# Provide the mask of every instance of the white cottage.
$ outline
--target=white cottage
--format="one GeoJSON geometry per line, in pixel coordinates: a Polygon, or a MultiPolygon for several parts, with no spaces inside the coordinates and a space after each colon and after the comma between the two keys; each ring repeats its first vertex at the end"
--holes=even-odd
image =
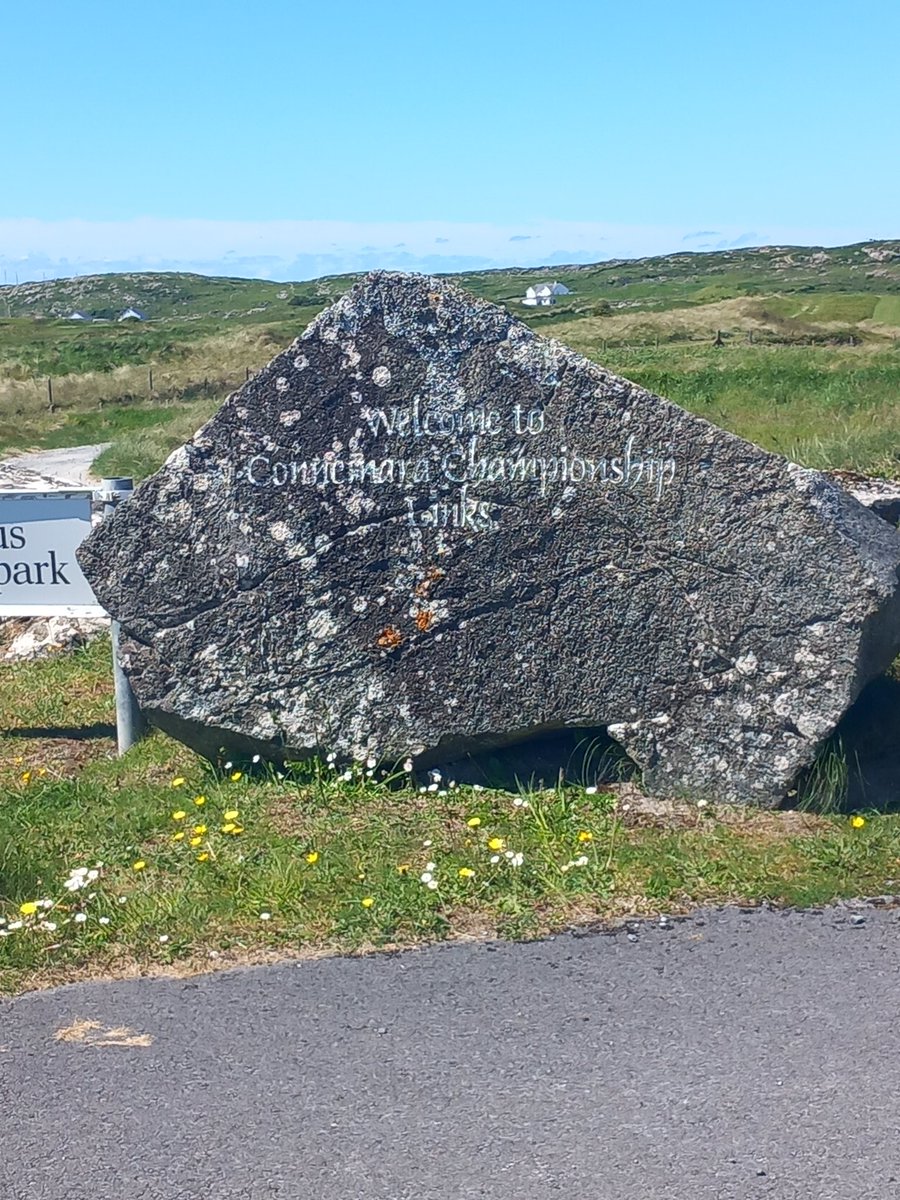
{"type": "Polygon", "coordinates": [[[131,320],[144,321],[146,318],[143,313],[129,306],[118,318],[118,321],[121,322],[131,320]]]}
{"type": "Polygon", "coordinates": [[[528,306],[547,306],[555,304],[557,296],[570,294],[570,289],[558,282],[554,282],[528,286],[523,303],[528,306]]]}

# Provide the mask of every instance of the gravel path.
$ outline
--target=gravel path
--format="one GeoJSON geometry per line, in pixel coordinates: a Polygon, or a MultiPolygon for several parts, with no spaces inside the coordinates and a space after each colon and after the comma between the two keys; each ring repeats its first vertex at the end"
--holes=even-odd
{"type": "Polygon", "coordinates": [[[91,487],[99,481],[91,473],[91,465],[96,458],[110,443],[97,444],[34,452],[11,457],[0,462],[0,487],[9,489],[18,488],[25,490],[39,489],[65,483],[75,487],[91,487]]]}
{"type": "Polygon", "coordinates": [[[896,1046],[900,1015],[900,921],[896,912],[847,908],[818,913],[714,911],[663,929],[655,925],[528,944],[457,944],[394,955],[326,959],[196,977],[77,985],[0,1004],[0,1196],[9,1200],[300,1200],[467,1200],[475,1197],[502,1200],[887,1200],[900,1195],[896,1046]]]}

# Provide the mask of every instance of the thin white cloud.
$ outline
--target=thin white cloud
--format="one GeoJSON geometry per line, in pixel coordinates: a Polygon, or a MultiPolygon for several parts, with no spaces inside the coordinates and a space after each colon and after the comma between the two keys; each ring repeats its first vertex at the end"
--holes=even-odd
{"type": "MultiPolygon", "coordinates": [[[[608,258],[632,258],[679,251],[686,241],[703,235],[680,227],[564,221],[511,222],[507,225],[437,221],[398,222],[276,221],[252,222],[160,219],[144,217],[126,221],[0,219],[0,282],[130,270],[176,270],[278,280],[303,280],[323,275],[383,268],[438,272],[601,261],[608,258]]],[[[896,230],[873,231],[870,227],[820,228],[759,227],[752,235],[740,226],[718,226],[716,247],[756,244],[840,245],[876,236],[896,237],[896,230]]]]}

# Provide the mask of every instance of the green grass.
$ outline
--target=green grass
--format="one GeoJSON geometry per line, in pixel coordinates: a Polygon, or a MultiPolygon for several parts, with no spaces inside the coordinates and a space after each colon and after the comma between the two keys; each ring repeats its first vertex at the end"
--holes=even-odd
{"type": "Polygon", "coordinates": [[[477,934],[520,938],[628,914],[683,911],[698,903],[728,901],[818,904],[837,897],[888,892],[900,870],[900,817],[871,815],[857,830],[845,818],[676,806],[666,818],[645,817],[610,796],[573,788],[521,795],[456,787],[443,780],[430,792],[409,783],[402,766],[384,777],[360,764],[347,780],[329,763],[305,764],[284,778],[240,764],[215,769],[166,737],[155,733],[120,760],[113,756],[109,644],[101,639],[86,650],[34,664],[0,666],[0,924],[0,990],[14,992],[76,978],[167,969],[187,971],[271,957],[392,947],[477,934]],[[76,867],[99,871],[88,887],[71,893],[62,885],[76,867]],[[47,899],[53,908],[28,908],[47,899]]]}

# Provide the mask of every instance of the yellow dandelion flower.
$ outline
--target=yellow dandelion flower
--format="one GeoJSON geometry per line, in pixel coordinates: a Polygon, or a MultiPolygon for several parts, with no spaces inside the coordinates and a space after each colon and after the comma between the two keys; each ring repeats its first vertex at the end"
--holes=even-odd
{"type": "Polygon", "coordinates": [[[186,811],[182,810],[178,810],[172,813],[172,820],[177,821],[181,821],[185,819],[187,815],[186,811]]]}
{"type": "Polygon", "coordinates": [[[500,837],[492,837],[487,843],[489,848],[494,851],[498,851],[503,849],[505,844],[504,839],[500,837]]]}
{"type": "Polygon", "coordinates": [[[242,826],[238,825],[235,825],[231,832],[234,835],[239,835],[244,831],[242,826]]]}
{"type": "Polygon", "coordinates": [[[179,831],[174,834],[172,840],[177,842],[183,840],[185,836],[184,831],[179,831]]]}
{"type": "Polygon", "coordinates": [[[191,847],[195,847],[199,846],[202,842],[202,837],[196,836],[190,839],[189,843],[191,847]]]}
{"type": "Polygon", "coordinates": [[[197,855],[196,858],[198,862],[203,862],[208,860],[210,856],[208,852],[204,851],[197,855]]]}
{"type": "Polygon", "coordinates": [[[398,864],[396,868],[397,872],[402,875],[408,873],[410,865],[405,863],[403,864],[398,864]]]}
{"type": "Polygon", "coordinates": [[[38,776],[43,776],[47,774],[47,770],[45,767],[41,767],[38,772],[38,776]]]}
{"type": "Polygon", "coordinates": [[[19,912],[25,916],[30,916],[36,913],[38,906],[36,902],[26,902],[20,905],[19,912]]]}
{"type": "Polygon", "coordinates": [[[183,787],[186,781],[184,777],[178,776],[172,780],[171,786],[175,788],[183,787]]]}
{"type": "Polygon", "coordinates": [[[306,856],[306,860],[308,864],[313,865],[318,861],[319,857],[319,853],[316,851],[310,851],[306,856]]]}
{"type": "Polygon", "coordinates": [[[230,780],[233,782],[239,781],[242,777],[242,772],[238,771],[233,771],[230,776],[230,780]]]}
{"type": "Polygon", "coordinates": [[[28,770],[22,773],[20,777],[23,783],[27,784],[31,781],[32,775],[32,771],[28,770]]]}
{"type": "Polygon", "coordinates": [[[578,842],[585,843],[593,841],[593,834],[589,831],[583,831],[578,832],[578,842]]]}
{"type": "Polygon", "coordinates": [[[366,908],[371,908],[375,902],[373,897],[366,897],[361,900],[362,907],[366,908]]]}
{"type": "Polygon", "coordinates": [[[133,870],[138,871],[144,870],[146,867],[146,862],[143,860],[138,860],[133,863],[133,870]]]}
{"type": "Polygon", "coordinates": [[[226,822],[230,821],[234,821],[238,819],[239,814],[238,810],[234,809],[230,809],[223,814],[223,818],[226,822]]]}
{"type": "Polygon", "coordinates": [[[222,833],[233,833],[236,827],[235,822],[226,822],[222,827],[222,833]]]}
{"type": "Polygon", "coordinates": [[[461,867],[458,873],[461,878],[468,879],[474,877],[475,871],[468,867],[461,867]]]}
{"type": "Polygon", "coordinates": [[[851,827],[858,829],[864,827],[866,823],[865,818],[859,815],[854,815],[850,820],[851,827]]]}
{"type": "Polygon", "coordinates": [[[472,828],[476,828],[481,825],[481,818],[476,816],[468,819],[467,823],[468,827],[472,828]]]}
{"type": "Polygon", "coordinates": [[[204,824],[198,824],[193,827],[194,834],[198,835],[202,835],[206,833],[208,827],[204,824]]]}
{"type": "Polygon", "coordinates": [[[203,795],[199,795],[193,801],[196,806],[200,807],[206,803],[206,797],[203,795]]]}

